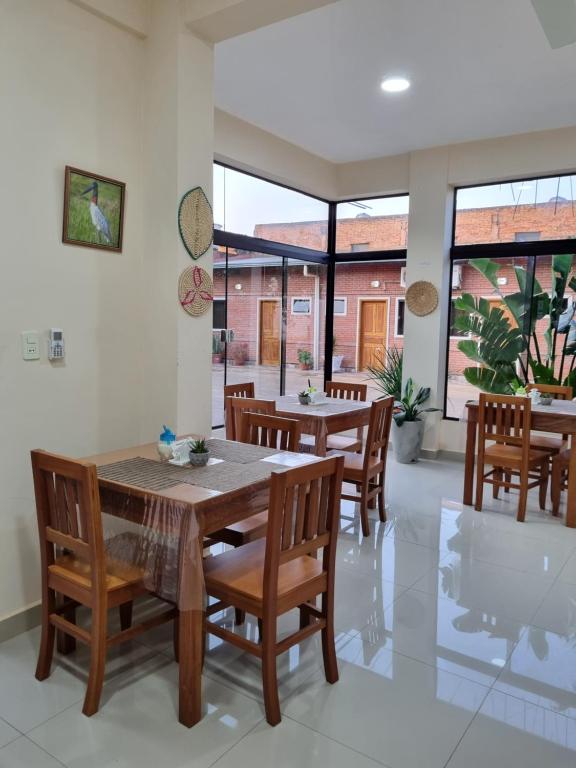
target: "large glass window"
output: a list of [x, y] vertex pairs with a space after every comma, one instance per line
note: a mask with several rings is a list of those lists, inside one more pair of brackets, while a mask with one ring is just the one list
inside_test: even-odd
[[327, 251], [328, 213], [328, 203], [307, 195], [223, 166], [215, 163], [213, 179], [214, 218], [215, 226], [228, 232], [321, 251]]
[[338, 203], [337, 208], [336, 249], [337, 253], [406, 249], [407, 239], [409, 199], [408, 195], [388, 197], [367, 199]]
[[575, 176], [570, 175], [508, 182], [457, 189], [456, 194], [455, 233], [454, 245], [517, 242], [571, 238], [576, 236]]

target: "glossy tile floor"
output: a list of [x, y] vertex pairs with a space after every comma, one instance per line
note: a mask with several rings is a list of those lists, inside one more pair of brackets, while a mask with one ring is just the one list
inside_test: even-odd
[[[315, 637], [281, 657], [278, 662], [283, 722], [271, 729], [263, 719], [258, 661], [211, 638], [207, 656], [204, 690], [207, 712], [203, 722], [190, 731], [177, 724], [177, 665], [173, 662], [169, 631], [165, 628], [110, 656], [101, 712], [89, 719], [80, 714], [88, 664], [85, 650], [56, 661], [51, 679], [40, 684], [33, 677], [38, 637], [36, 629], [0, 645], [0, 768], [102, 767], [269, 766], [329, 767], [450, 768], [560, 768], [576, 766], [576, 531], [538, 511], [533, 501], [525, 525], [514, 522], [516, 497], [489, 503], [482, 514], [460, 506], [463, 464], [424, 461], [412, 466], [397, 465], [391, 456], [388, 483], [388, 522], [380, 525], [374, 517], [372, 536], [363, 539], [357, 520], [343, 520], [338, 549], [336, 625], [340, 681], [332, 687], [324, 682], [319, 642]], [[280, 620], [281, 633], [295, 627], [295, 615]], [[354, 505], [346, 505], [342, 513], [353, 516]], [[243, 631], [256, 634], [249, 621]]]

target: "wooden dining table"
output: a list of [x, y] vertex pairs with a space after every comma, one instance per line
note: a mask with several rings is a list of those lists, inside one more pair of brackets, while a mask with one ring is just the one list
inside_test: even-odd
[[297, 395], [287, 395], [276, 398], [276, 414], [282, 417], [296, 419], [301, 423], [302, 433], [314, 435], [315, 439], [315, 455], [325, 457], [327, 448], [327, 439], [329, 435], [367, 426], [370, 420], [371, 402], [350, 400], [335, 398], [327, 398], [320, 403], [305, 405], [300, 404]]
[[[570, 445], [576, 446], [576, 401], [553, 400], [551, 405], [532, 405], [531, 412], [531, 430], [570, 436]], [[478, 413], [478, 401], [468, 401], [466, 405], [466, 413], [465, 418], [467, 425], [463, 503], [467, 505], [473, 505], [474, 475], [476, 456]], [[568, 480], [565, 525], [572, 528], [576, 528], [576, 451], [572, 450], [568, 470]]]
[[[234, 456], [236, 451], [239, 464], [229, 461], [233, 472], [244, 477], [233, 490], [219, 491], [184, 482], [159, 490], [151, 490], [119, 480], [98, 476], [103, 510], [109, 514], [128, 518], [130, 522], [146, 526], [162, 526], [162, 534], [170, 533], [180, 540], [178, 557], [181, 566], [193, 557], [201, 565], [203, 554], [203, 539], [218, 530], [268, 508], [271, 473], [280, 467], [306, 464], [320, 459], [309, 454], [276, 453], [266, 449], [225, 440], [211, 441], [219, 444]], [[202, 671], [204, 619], [203, 608], [197, 598], [195, 607], [180, 608], [178, 627], [179, 669], [179, 721], [188, 728], [194, 725], [202, 719]], [[121, 468], [128, 460], [143, 459], [152, 460], [167, 469], [167, 465], [160, 462], [155, 442], [87, 457], [99, 467], [99, 472], [110, 470], [110, 465]], [[251, 471], [246, 459], [246, 450], [263, 453], [261, 462], [267, 461], [266, 468], [258, 467], [258, 479], [250, 479]], [[105, 503], [107, 494], [114, 497], [123, 495], [142, 504], [131, 504], [128, 514], [121, 504], [111, 507]], [[183, 584], [186, 589], [202, 593], [202, 606], [205, 596], [201, 569], [196, 575], [189, 573], [184, 578], [196, 580], [197, 584]], [[169, 526], [176, 508], [181, 512], [177, 527], [170, 531]], [[157, 508], [164, 505], [170, 514], [150, 514], [150, 505]], [[195, 548], [195, 552], [182, 552], [183, 542]], [[226, 471], [226, 461], [218, 465], [218, 472], [223, 476]], [[192, 538], [188, 535], [190, 530], [195, 530]]]

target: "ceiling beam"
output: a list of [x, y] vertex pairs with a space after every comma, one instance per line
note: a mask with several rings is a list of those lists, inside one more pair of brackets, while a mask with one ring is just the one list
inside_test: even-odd
[[142, 39], [148, 36], [149, 30], [149, 15], [150, 9], [149, 0], [69, 0], [74, 4], [86, 11], [120, 28], [133, 34]]
[[301, 14], [339, 1], [337, 0], [182, 0], [182, 19], [190, 31], [207, 42], [216, 43]]

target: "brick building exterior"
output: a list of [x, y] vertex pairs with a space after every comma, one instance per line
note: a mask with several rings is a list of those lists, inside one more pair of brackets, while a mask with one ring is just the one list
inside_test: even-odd
[[[335, 285], [334, 354], [341, 357], [341, 368], [353, 372], [360, 367], [360, 317], [362, 302], [376, 300], [385, 302], [385, 345], [402, 348], [403, 344], [404, 281], [403, 262], [390, 262], [337, 264]], [[235, 333], [235, 341], [230, 351], [233, 361], [235, 356], [253, 364], [261, 363], [261, 302], [276, 300], [280, 311], [282, 273], [280, 260], [258, 254], [229, 252], [228, 325]], [[537, 205], [507, 206], [463, 210], [456, 213], [455, 244], [487, 243], [562, 238], [576, 236], [576, 218], [571, 202], [559, 200]], [[298, 365], [298, 350], [307, 349], [314, 358], [314, 368], [320, 368], [324, 361], [324, 320], [326, 309], [326, 272], [324, 266], [299, 264], [288, 266], [286, 334], [286, 357], [288, 365]], [[362, 213], [357, 218], [339, 219], [337, 229], [337, 248], [339, 252], [386, 250], [407, 247], [407, 215], [372, 216]], [[257, 237], [319, 250], [326, 248], [327, 222], [259, 224], [253, 233]], [[455, 267], [452, 294], [454, 298], [465, 292], [498, 301], [498, 294], [479, 272], [466, 262]], [[526, 263], [523, 259], [502, 261], [501, 276], [505, 282], [499, 288], [504, 295], [518, 290], [513, 266]], [[457, 350], [458, 337], [450, 336], [449, 374], [456, 377], [470, 361]], [[545, 290], [551, 288], [550, 258], [540, 257], [536, 276]], [[214, 277], [216, 298], [224, 299], [224, 270], [218, 267], [224, 255], [216, 251]], [[540, 336], [542, 343], [546, 322], [541, 320]]]

